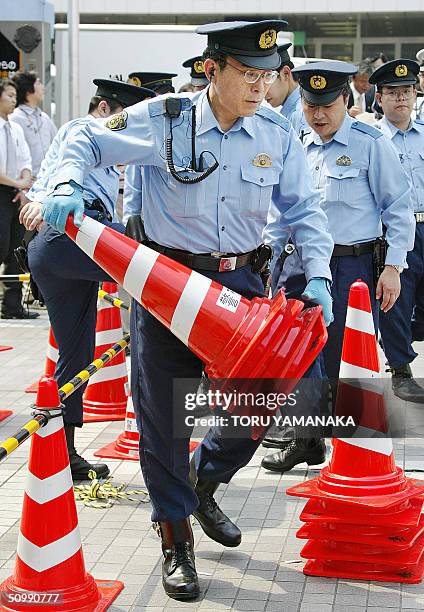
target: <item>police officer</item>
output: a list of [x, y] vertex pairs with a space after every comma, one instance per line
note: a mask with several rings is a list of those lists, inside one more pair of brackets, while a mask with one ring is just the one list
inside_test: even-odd
[[397, 151], [404, 170], [408, 175], [416, 224], [414, 248], [408, 253], [407, 262], [408, 266], [402, 273], [402, 292], [394, 307], [380, 317], [380, 328], [383, 346], [392, 374], [392, 387], [396, 396], [407, 401], [424, 403], [424, 390], [412, 377], [410, 363], [418, 356], [412, 346], [411, 319], [415, 305], [419, 310], [424, 308], [424, 120], [412, 120], [411, 116], [417, 95], [416, 85], [419, 66], [417, 62], [406, 59], [396, 59], [383, 65], [372, 74], [370, 82], [377, 85], [377, 100], [384, 112], [384, 116], [380, 122], [380, 129], [393, 144]]
[[266, 101], [274, 108], [281, 106], [280, 113], [290, 121], [296, 132], [300, 135], [309, 130], [306, 122], [304, 118], [300, 94], [300, 89], [296, 75], [292, 72], [294, 65], [287, 50], [292, 46], [291, 42], [278, 46], [278, 52], [281, 58], [281, 62], [277, 79], [271, 86], [266, 97]]
[[[207, 89], [189, 96], [162, 97], [137, 105], [101, 124], [82, 128], [79, 135], [68, 145], [60, 167], [53, 177], [57, 189], [43, 200], [43, 218], [62, 232], [68, 213], [74, 213], [78, 223], [83, 207], [79, 186], [85, 174], [95, 166], [107, 166], [117, 161], [143, 164], [143, 214], [146, 232], [151, 247], [250, 298], [264, 295], [263, 283], [255, 264], [271, 198], [281, 213], [281, 222], [290, 228], [301, 250], [310, 295], [321, 305], [327, 322], [331, 321], [331, 302], [327, 285], [330, 278], [329, 261], [333, 245], [326, 229], [326, 218], [319, 204], [319, 194], [312, 188], [302, 146], [286, 118], [261, 105], [280, 63], [276, 44], [277, 32], [287, 26], [285, 21], [269, 20], [258, 22], [214, 23], [199, 27], [197, 32], [208, 37], [204, 60], [205, 72], [211, 83]], [[163, 584], [168, 595], [181, 600], [196, 597], [199, 591], [194, 561], [193, 540], [189, 517], [193, 513], [209, 537], [227, 546], [238, 546], [242, 534], [215, 502], [213, 495], [221, 482], [228, 483], [235, 472], [249, 461], [260, 442], [238, 437], [230, 424], [224, 437], [221, 427], [212, 427], [195, 453], [192, 468], [195, 490], [189, 480], [188, 431], [182, 440], [174, 435], [173, 412], [184, 407], [174, 406], [173, 381], [177, 378], [199, 378], [204, 364], [143, 308], [137, 304], [132, 308], [132, 366], [139, 371], [132, 376], [133, 399], [143, 440], [140, 449], [141, 465], [152, 503], [152, 519], [159, 524], [163, 553]], [[223, 270], [228, 257], [233, 257], [231, 269]]]
[[193, 91], [200, 91], [206, 87], [209, 83], [204, 71], [204, 65], [203, 60], [201, 56], [196, 56], [183, 62], [182, 66], [186, 68], [190, 68], [190, 82], [193, 87]]
[[[387, 313], [393, 306], [400, 293], [400, 272], [406, 265], [406, 253], [412, 248], [415, 224], [410, 199], [410, 188], [401, 164], [394, 148], [378, 129], [355, 120], [347, 114], [347, 102], [349, 94], [349, 76], [355, 73], [357, 67], [344, 62], [327, 62], [323, 61], [295, 68], [300, 83], [304, 114], [311, 130], [303, 142], [315, 187], [320, 190], [322, 207], [328, 218], [330, 232], [335, 244], [331, 261], [334, 323], [329, 326], [327, 343], [324, 349], [325, 370], [335, 392], [339, 371], [350, 284], [360, 278], [369, 286], [375, 330], [378, 330], [378, 312]], [[315, 447], [307, 446], [299, 440], [295, 440], [282, 450], [264, 458], [262, 465], [270, 470], [285, 472], [301, 462], [316, 463], [320, 457], [318, 440]], [[375, 287], [373, 263], [374, 242], [382, 233], [382, 222], [386, 228], [388, 247], [384, 268]], [[275, 221], [266, 230], [267, 240], [281, 250], [281, 225]], [[288, 291], [301, 282], [301, 269], [299, 265], [285, 284]]]
[[[92, 360], [94, 356], [98, 282], [111, 279], [65, 235], [55, 230], [51, 225], [44, 225], [28, 246], [28, 257], [31, 274], [44, 298], [53, 332], [59, 348], [59, 355], [55, 374], [59, 387], [69, 380]], [[54, 177], [60, 167], [67, 147], [80, 127], [93, 125], [99, 119], [110, 116], [114, 112], [121, 111], [128, 106], [153, 95], [151, 91], [118, 81], [102, 79], [92, 81], [98, 88], [90, 103], [89, 116], [71, 121], [60, 128], [42, 164], [38, 178], [27, 195], [31, 201], [23, 208], [20, 218], [28, 229], [35, 229], [41, 222], [39, 203], [54, 187]], [[102, 222], [123, 231], [123, 226], [110, 222], [115, 221], [114, 208], [118, 193], [119, 175], [117, 168], [110, 166], [102, 168], [94, 168], [82, 179], [79, 188], [85, 213]], [[83, 421], [82, 388], [73, 393], [65, 402], [64, 421], [71, 471], [74, 479], [87, 479], [89, 470], [94, 469], [99, 477], [108, 476], [109, 470], [105, 464], [92, 465], [77, 453], [74, 445], [75, 427], [81, 427]]]
[[144, 72], [133, 72], [128, 75], [128, 82], [136, 86], [142, 86], [154, 91], [158, 95], [169, 93], [173, 93], [176, 92], [172, 83], [172, 79], [178, 75], [174, 73]]

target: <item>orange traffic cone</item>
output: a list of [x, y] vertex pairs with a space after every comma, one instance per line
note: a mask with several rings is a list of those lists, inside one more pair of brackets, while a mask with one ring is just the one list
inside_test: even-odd
[[45, 427], [33, 434], [31, 444], [28, 478], [24, 498], [14, 575], [0, 585], [1, 610], [28, 611], [36, 607], [47, 610], [62, 611], [100, 612], [107, 609], [123, 587], [123, 583], [118, 581], [96, 581], [85, 570], [71, 475], [56, 380], [41, 378], [37, 396], [36, 409], [52, 416]]
[[0, 345], [0, 352], [10, 350], [14, 347], [4, 345]]
[[[128, 377], [125, 356], [125, 352], [122, 352], [111, 362], [106, 365], [90, 379], [83, 397], [83, 422], [89, 422], [125, 420], [128, 392]], [[123, 337], [120, 310], [107, 302], [99, 299], [98, 304], [96, 331], [96, 340], [95, 359]], [[116, 283], [104, 282], [102, 286], [107, 293], [118, 296]]]
[[[140, 436], [137, 427], [131, 392], [128, 397], [126, 417], [125, 419], [124, 432], [120, 434], [116, 440], [106, 445], [93, 454], [97, 457], [139, 461], [139, 452]], [[189, 449], [191, 453], [196, 449], [199, 443], [194, 441], [190, 441]]]
[[[304, 309], [304, 303], [295, 299], [287, 301], [282, 291], [273, 299], [255, 298], [251, 301], [171, 259], [85, 216], [81, 225], [78, 229], [69, 216], [66, 226], [66, 234], [79, 245], [81, 249], [105, 270], [140, 303], [199, 357], [206, 364], [205, 370], [210, 379], [239, 379], [286, 378], [286, 388], [279, 391], [290, 391], [318, 355], [326, 341], [327, 334], [320, 306]], [[265, 406], [262, 411], [268, 416], [269, 412]], [[232, 265], [230, 259], [223, 264]], [[252, 432], [254, 438], [260, 433]]]
[[323, 469], [318, 477], [287, 489], [289, 495], [311, 498], [300, 518], [306, 522], [296, 535], [309, 540], [300, 553], [308, 559], [303, 572], [309, 575], [400, 582], [420, 582], [424, 573], [424, 524], [420, 516], [423, 503], [423, 491], [417, 480], [406, 478], [403, 471], [395, 465], [392, 441], [387, 433], [388, 427], [382, 391], [376, 380], [371, 385], [369, 379], [379, 379], [379, 362], [368, 288], [365, 283], [358, 281], [352, 284], [350, 291], [340, 371], [340, 380], [337, 396], [336, 415], [353, 415], [360, 437], [333, 439], [333, 453], [329, 466]]
[[[50, 378], [54, 377], [56, 366], [58, 359], [58, 347], [51, 327], [50, 325], [47, 349], [45, 365], [44, 377]], [[38, 380], [25, 389], [25, 393], [37, 393], [38, 387]]]
[[13, 412], [8, 410], [0, 410], [0, 421], [4, 420], [12, 414], [13, 414]]

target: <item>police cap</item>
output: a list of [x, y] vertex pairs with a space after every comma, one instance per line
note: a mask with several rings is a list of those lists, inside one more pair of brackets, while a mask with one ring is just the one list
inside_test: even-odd
[[97, 87], [95, 95], [103, 98], [117, 101], [124, 107], [133, 105], [147, 98], [155, 97], [155, 92], [149, 89], [142, 87], [138, 87], [122, 81], [109, 79], [94, 79], [93, 82]]
[[419, 70], [419, 65], [416, 61], [407, 59], [397, 59], [388, 62], [382, 65], [373, 72], [369, 79], [369, 83], [381, 86], [385, 85], [390, 86], [398, 86], [415, 85], [417, 81], [417, 77]]
[[182, 65], [183, 67], [192, 69], [190, 73], [191, 79], [191, 84], [194, 86], [198, 86], [207, 85], [209, 82], [206, 76], [204, 69], [204, 65], [203, 60], [201, 56], [196, 56], [185, 61]]
[[178, 76], [174, 73], [145, 72], [131, 72], [128, 77], [128, 81], [134, 85], [146, 87], [156, 92], [165, 93], [166, 90], [173, 92], [174, 90], [172, 83], [172, 78]]
[[248, 67], [266, 70], [278, 69], [281, 61], [277, 49], [277, 33], [287, 27], [287, 22], [282, 20], [265, 20], [256, 22], [240, 21], [211, 23], [200, 26], [196, 29], [196, 33], [207, 35], [207, 50], [216, 51], [232, 57]]
[[348, 85], [349, 81], [349, 77], [357, 72], [357, 67], [350, 63], [339, 61], [319, 61], [300, 66], [293, 69], [293, 73], [297, 75], [304, 99], [311, 104], [323, 106], [332, 103], [342, 92]]
[[280, 71], [283, 66], [288, 66], [293, 69], [294, 65], [292, 61], [288, 52], [288, 50], [292, 45], [292, 43], [286, 43], [281, 45], [279, 45], [277, 50], [279, 55], [280, 55], [281, 60]]

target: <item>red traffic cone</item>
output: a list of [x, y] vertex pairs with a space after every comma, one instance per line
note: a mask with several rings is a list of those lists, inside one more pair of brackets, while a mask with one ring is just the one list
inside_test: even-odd
[[56, 380], [41, 378], [39, 385], [36, 407], [53, 415], [45, 427], [32, 435], [28, 476], [24, 499], [14, 575], [0, 585], [1, 610], [26, 611], [32, 610], [35, 605], [47, 610], [62, 611], [100, 612], [107, 609], [123, 587], [123, 583], [118, 581], [96, 581], [85, 570], [71, 475]]
[[256, 298], [251, 301], [192, 270], [88, 217], [84, 217], [81, 227], [77, 228], [69, 216], [65, 231], [82, 249], [187, 346], [206, 364], [205, 371], [211, 379], [236, 378], [287, 378], [287, 389], [291, 390], [319, 353], [326, 341], [327, 334], [320, 306], [303, 310], [303, 302], [296, 300], [286, 300], [282, 291], [274, 299]]
[[0, 410], [0, 421], [4, 420], [12, 414], [13, 414], [13, 412], [8, 410]]
[[[124, 420], [126, 411], [128, 392], [128, 377], [125, 356], [125, 352], [121, 352], [90, 379], [83, 397], [83, 422], [90, 422]], [[120, 310], [107, 302], [99, 299], [98, 304], [96, 331], [96, 340], [95, 359], [123, 337]], [[118, 297], [118, 291], [116, 283], [104, 282], [102, 288], [108, 293]]]
[[379, 378], [379, 365], [375, 333], [368, 289], [365, 283], [358, 281], [352, 284], [350, 291], [340, 371], [341, 378], [337, 395], [336, 415], [353, 415], [360, 437], [333, 439], [333, 453], [329, 466], [321, 470], [319, 477], [288, 489], [289, 495], [311, 498], [300, 518], [306, 522], [297, 535], [308, 540], [301, 553], [308, 561], [304, 569], [305, 574], [312, 575], [386, 581], [420, 582], [424, 573], [424, 530], [420, 515], [423, 502], [422, 488], [415, 479], [406, 478], [403, 471], [395, 465], [392, 441], [387, 434], [388, 428], [382, 391], [375, 381], [372, 385], [366, 380]]
[[[58, 347], [51, 327], [50, 325], [47, 349], [45, 365], [44, 377], [50, 378], [54, 377], [56, 366], [58, 359]], [[25, 389], [25, 393], [37, 393], [38, 387], [38, 380]]]
[[[140, 436], [137, 427], [131, 392], [128, 397], [127, 408], [124, 430], [116, 440], [106, 445], [93, 454], [97, 457], [139, 461], [139, 452]], [[191, 452], [198, 446], [198, 442], [190, 441], [189, 451]]]
[[10, 350], [14, 347], [4, 345], [0, 345], [0, 352]]

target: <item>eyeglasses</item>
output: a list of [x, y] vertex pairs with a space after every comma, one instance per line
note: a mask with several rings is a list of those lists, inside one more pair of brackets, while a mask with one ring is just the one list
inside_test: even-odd
[[383, 95], [387, 96], [390, 100], [396, 100], [401, 98], [402, 97], [406, 100], [408, 100], [412, 98], [414, 93], [414, 89], [404, 89], [400, 90], [396, 88], [387, 92], [382, 92], [381, 96], [382, 95]]
[[273, 70], [263, 72], [255, 70], [242, 70], [238, 68], [231, 63], [227, 60], [226, 64], [234, 69], [243, 74], [245, 82], [249, 84], [253, 84], [257, 82], [262, 77], [265, 84], [272, 84], [276, 79], [278, 75], [278, 72]]

